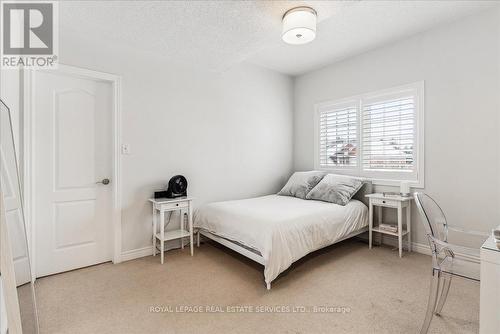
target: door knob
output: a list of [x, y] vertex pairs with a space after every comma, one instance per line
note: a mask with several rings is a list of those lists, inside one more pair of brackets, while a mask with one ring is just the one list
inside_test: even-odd
[[110, 183], [110, 180], [106, 178], [105, 178], [101, 181], [96, 182], [96, 184], [100, 184], [100, 183], [104, 185], [106, 185]]

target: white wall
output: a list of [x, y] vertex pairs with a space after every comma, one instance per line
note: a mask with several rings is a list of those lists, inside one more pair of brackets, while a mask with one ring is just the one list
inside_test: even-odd
[[181, 173], [187, 177], [189, 194], [196, 197], [195, 206], [212, 201], [243, 198], [277, 192], [292, 171], [293, 83], [291, 78], [251, 65], [235, 66], [222, 73], [205, 71], [188, 65], [174, 64], [160, 57], [135, 53], [133, 49], [120, 49], [95, 41], [90, 41], [69, 29], [61, 28], [60, 63], [117, 74], [123, 77], [123, 89], [122, 142], [130, 144], [132, 155], [123, 156], [123, 214], [122, 218], [123, 252], [151, 245], [151, 207], [147, 199], [152, 196], [154, 190], [165, 186], [171, 176]]
[[[298, 77], [295, 81], [294, 142], [294, 170], [313, 169], [313, 105], [318, 102], [346, 97], [408, 83], [425, 80], [425, 191], [437, 199], [444, 209], [451, 224], [476, 230], [490, 231], [500, 220], [500, 133], [500, 51], [500, 11], [490, 11], [451, 23], [394, 44], [383, 47]], [[413, 225], [417, 242], [426, 243], [425, 236], [413, 209]], [[457, 240], [463, 245], [479, 247], [478, 238], [466, 237]]]

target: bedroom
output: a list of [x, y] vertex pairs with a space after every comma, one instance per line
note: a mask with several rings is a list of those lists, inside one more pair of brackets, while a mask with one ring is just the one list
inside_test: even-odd
[[[10, 111], [11, 123], [2, 111], [2, 183], [7, 214], [2, 220], [2, 333], [35, 332], [38, 318], [39, 333], [167, 333], [222, 332], [258, 333], [265, 330], [278, 333], [418, 333], [426, 326], [428, 303], [436, 291], [438, 304], [447, 280], [435, 280], [429, 237], [414, 193], [428, 194], [440, 205], [450, 226], [449, 241], [455, 245], [455, 263], [465, 262], [466, 270], [485, 272], [471, 280], [454, 277], [441, 315], [430, 317], [428, 333], [496, 333], [499, 327], [500, 263], [492, 232], [500, 223], [500, 2], [490, 1], [32, 1], [51, 4], [53, 25], [52, 44], [56, 67], [22, 68], [1, 61], [0, 97]], [[23, 22], [44, 42], [47, 36], [36, 31], [36, 14], [25, 21], [18, 11], [10, 16], [10, 40], [22, 41]], [[151, 203], [155, 191], [167, 191], [170, 178], [183, 174], [174, 185], [187, 184], [187, 196]], [[420, 203], [434, 223], [443, 224], [442, 218], [425, 196]], [[16, 287], [34, 287], [36, 307], [23, 299]], [[19, 201], [10, 201], [7, 190], [17, 183]], [[381, 144], [391, 159], [373, 158]], [[360, 213], [350, 222], [345, 218], [354, 205]], [[23, 285], [19, 284], [18, 269], [22, 261], [25, 266]], [[391, 133], [397, 118], [397, 136], [374, 131], [381, 128]], [[381, 221], [397, 232], [379, 232]], [[388, 119], [372, 125], [367, 117]], [[19, 316], [31, 309], [31, 322]], [[21, 215], [9, 215], [11, 203]], [[12, 249], [3, 240], [9, 235]], [[6, 227], [19, 229], [6, 234]]]

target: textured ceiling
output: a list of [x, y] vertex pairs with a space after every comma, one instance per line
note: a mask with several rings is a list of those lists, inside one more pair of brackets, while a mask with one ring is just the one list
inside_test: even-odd
[[[244, 61], [252, 63], [291, 75], [300, 74], [378, 46], [428, 29], [443, 22], [453, 20], [499, 4], [493, 1], [61, 1], [60, 6], [60, 27], [88, 39], [104, 39], [104, 42], [122, 47], [129, 47], [162, 57], [169, 61], [186, 63], [217, 71], [222, 71]], [[299, 5], [309, 5], [318, 11], [318, 25], [317, 38], [310, 44], [299, 46], [285, 45], [281, 39], [281, 17], [286, 10]]]

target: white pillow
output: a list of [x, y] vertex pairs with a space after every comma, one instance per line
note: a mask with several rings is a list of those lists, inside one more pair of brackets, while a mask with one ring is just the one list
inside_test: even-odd
[[291, 196], [298, 197], [296, 198], [306, 199], [306, 196], [309, 192], [312, 189], [318, 184], [326, 173], [322, 172], [314, 171], [309, 171], [307, 172], [295, 172], [289, 179], [285, 186], [281, 190], [278, 195]]

